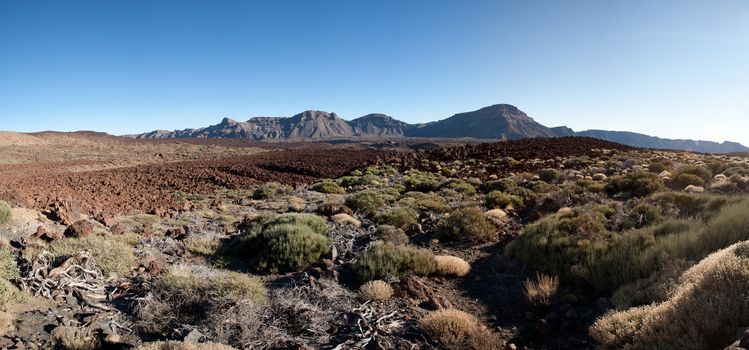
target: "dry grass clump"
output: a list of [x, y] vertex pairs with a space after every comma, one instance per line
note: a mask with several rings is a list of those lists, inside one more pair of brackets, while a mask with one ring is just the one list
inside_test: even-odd
[[83, 239], [71, 238], [56, 240], [49, 244], [48, 249], [56, 258], [58, 261], [62, 261], [85, 250], [89, 251], [97, 265], [105, 274], [116, 273], [121, 276], [127, 275], [135, 265], [137, 261], [131, 246], [121, 241], [110, 238], [98, 236], [91, 236]]
[[99, 348], [99, 341], [95, 334], [93, 334], [89, 328], [79, 328], [62, 326], [55, 329], [53, 333], [53, 336], [56, 342], [63, 348], [67, 350], [94, 350]]
[[210, 343], [212, 342], [205, 343], [195, 344], [176, 341], [167, 341], [163, 342], [153, 342], [141, 345], [135, 348], [135, 350], [235, 350], [235, 348], [225, 345], [217, 343]]
[[473, 242], [481, 243], [496, 240], [497, 236], [497, 230], [493, 223], [484, 214], [478, 207], [463, 207], [451, 213], [443, 222], [439, 230], [441, 236], [453, 239], [464, 239]]
[[505, 193], [495, 190], [493, 190], [486, 195], [485, 203], [488, 208], [496, 208], [505, 209], [512, 206], [518, 206], [523, 204], [523, 200], [518, 196]]
[[2, 225], [7, 224], [10, 220], [12, 216], [12, 210], [10, 206], [7, 202], [0, 200], [0, 225]]
[[190, 237], [182, 241], [186, 248], [190, 253], [206, 256], [212, 256], [216, 254], [220, 246], [221, 242], [219, 238], [215, 237]]
[[390, 275], [397, 276], [408, 272], [412, 272], [419, 275], [428, 275], [434, 272], [436, 268], [436, 264], [433, 253], [431, 251], [404, 245], [396, 245], [378, 241], [373, 243], [367, 251], [361, 254], [353, 267], [355, 271], [361, 280], [365, 281], [383, 277]]
[[735, 330], [749, 323], [749, 272], [749, 242], [741, 242], [712, 254], [680, 276], [677, 289], [671, 298], [664, 302], [613, 313], [600, 318], [590, 329], [591, 336], [599, 342], [602, 349], [704, 349], [721, 348], [732, 341], [735, 336]]
[[556, 293], [559, 286], [559, 280], [557, 276], [549, 276], [538, 272], [535, 280], [528, 279], [523, 283], [526, 297], [529, 302], [534, 305], [548, 305], [551, 303], [551, 299]]
[[140, 320], [138, 326], [142, 331], [159, 335], [166, 334], [178, 325], [190, 324], [195, 325], [203, 325], [209, 317], [216, 315], [223, 315], [230, 309], [241, 303], [248, 302], [255, 304], [263, 304], [267, 302], [267, 292], [264, 284], [259, 278], [245, 274], [221, 270], [199, 265], [175, 265], [168, 272], [153, 282], [151, 292], [152, 298], [139, 309]]
[[386, 300], [391, 298], [394, 292], [392, 287], [387, 283], [381, 280], [373, 280], [375, 281], [370, 281], [364, 284], [360, 287], [359, 292], [362, 297], [367, 300]]
[[485, 326], [473, 316], [465, 312], [454, 309], [447, 309], [432, 312], [426, 315], [419, 320], [419, 326], [431, 339], [448, 349], [497, 349], [499, 344], [497, 337]]
[[452, 276], [461, 277], [465, 276], [470, 272], [471, 268], [470, 264], [464, 260], [458, 257], [442, 255], [437, 255], [439, 256], [435, 256], [436, 268], [437, 273], [443, 276]]

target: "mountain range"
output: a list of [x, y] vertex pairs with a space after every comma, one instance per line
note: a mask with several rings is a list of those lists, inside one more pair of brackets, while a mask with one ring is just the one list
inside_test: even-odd
[[253, 140], [286, 140], [290, 141], [339, 139], [360, 137], [381, 138], [408, 137], [439, 138], [471, 138], [493, 140], [509, 140], [540, 137], [585, 136], [607, 140], [636, 147], [691, 151], [709, 153], [724, 153], [749, 152], [749, 148], [734, 142], [720, 142], [664, 139], [637, 133], [620, 131], [589, 130], [576, 132], [567, 127], [549, 127], [542, 125], [514, 106], [507, 104], [497, 104], [474, 111], [456, 114], [443, 120], [419, 124], [409, 124], [384, 114], [370, 114], [348, 121], [341, 118], [335, 113], [309, 110], [290, 117], [254, 117], [243, 123], [225, 117], [219, 124], [201, 128], [170, 131], [158, 130], [129, 137], [153, 139], [164, 138], [237, 138]]

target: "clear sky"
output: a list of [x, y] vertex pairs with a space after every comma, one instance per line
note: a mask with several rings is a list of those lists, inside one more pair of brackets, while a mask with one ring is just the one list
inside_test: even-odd
[[332, 110], [348, 120], [377, 111], [410, 122], [432, 121], [497, 103], [512, 103], [546, 126], [568, 125], [574, 129], [602, 129], [635, 131], [659, 136], [749, 142], [749, 1], [743, 0], [514, 1], [370, 0], [231, 1], [93, 0], [0, 0], [0, 130], [28, 131], [89, 129], [119, 134], [203, 126], [217, 123], [225, 115], [242, 121], [258, 115], [289, 116], [307, 109]]

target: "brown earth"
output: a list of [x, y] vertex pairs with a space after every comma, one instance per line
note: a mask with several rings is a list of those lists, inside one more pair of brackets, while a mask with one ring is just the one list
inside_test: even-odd
[[163, 214], [170, 210], [178, 210], [180, 204], [173, 197], [174, 192], [195, 193], [211, 193], [221, 189], [246, 189], [264, 182], [273, 181], [291, 184], [308, 184], [319, 178], [333, 178], [342, 176], [357, 168], [378, 163], [392, 156], [392, 151], [311, 148], [302, 150], [281, 150], [251, 155], [211, 160], [186, 161], [125, 167], [92, 171], [59, 171], [60, 167], [80, 166], [86, 163], [72, 162], [60, 164], [0, 165], [0, 197], [20, 206], [45, 210], [63, 199], [71, 197], [80, 203], [82, 211], [91, 214], [120, 214], [132, 212], [143, 212]]

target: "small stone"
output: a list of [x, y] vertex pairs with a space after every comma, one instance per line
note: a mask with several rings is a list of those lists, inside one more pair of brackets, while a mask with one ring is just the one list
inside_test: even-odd
[[505, 347], [505, 350], [517, 350], [517, 346], [516, 345], [512, 343], [508, 343]]
[[606, 175], [602, 173], [597, 173], [592, 176], [592, 178], [593, 180], [598, 181], [603, 181], [607, 179], [608, 178], [607, 175]]
[[121, 336], [116, 333], [111, 333], [105, 337], [104, 340], [106, 343], [113, 344], [117, 344], [121, 342]]
[[525, 314], [525, 318], [530, 321], [531, 321], [535, 319], [535, 315], [534, 313], [530, 311], [526, 311]]
[[578, 316], [576, 311], [574, 310], [576, 309], [570, 309], [565, 313], [564, 318], [567, 319], [577, 319]]
[[579, 301], [579, 299], [575, 294], [569, 293], [564, 295], [559, 299], [563, 302], [573, 304], [577, 304]]

